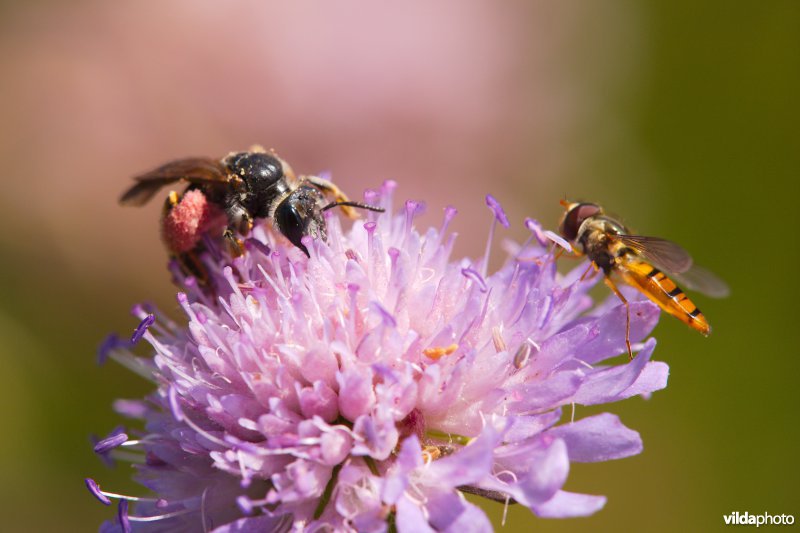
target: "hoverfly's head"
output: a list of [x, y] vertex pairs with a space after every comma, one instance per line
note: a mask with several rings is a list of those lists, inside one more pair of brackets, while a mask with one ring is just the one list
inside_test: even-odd
[[567, 241], [574, 242], [578, 236], [579, 229], [586, 219], [602, 213], [602, 209], [599, 205], [591, 203], [572, 203], [562, 199], [561, 203], [566, 209], [559, 226], [559, 232]]
[[280, 232], [294, 245], [302, 250], [306, 255], [310, 257], [309, 251], [302, 242], [302, 238], [307, 235], [313, 238], [321, 238], [324, 242], [327, 238], [327, 226], [320, 206], [323, 199], [322, 193], [315, 187], [308, 185], [301, 185], [293, 191], [274, 209], [274, 222]]

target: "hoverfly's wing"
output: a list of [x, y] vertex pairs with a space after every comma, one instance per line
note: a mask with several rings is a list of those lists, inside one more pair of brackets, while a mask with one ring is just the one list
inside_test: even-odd
[[701, 293], [714, 298], [726, 298], [730, 293], [730, 289], [727, 284], [713, 273], [702, 267], [693, 265], [690, 269], [682, 273], [672, 275], [678, 283], [687, 288]]
[[676, 243], [662, 238], [633, 235], [615, 235], [612, 239], [622, 243], [636, 252], [645, 260], [662, 270], [674, 274], [678, 274], [686, 272], [693, 266], [693, 260], [689, 253]]
[[209, 158], [188, 158], [168, 163], [154, 170], [134, 178], [137, 183], [127, 190], [120, 199], [120, 204], [127, 205], [140, 206], [146, 203], [163, 187], [171, 183], [183, 180], [193, 184], [216, 183], [225, 183], [227, 176], [222, 164], [217, 160]]

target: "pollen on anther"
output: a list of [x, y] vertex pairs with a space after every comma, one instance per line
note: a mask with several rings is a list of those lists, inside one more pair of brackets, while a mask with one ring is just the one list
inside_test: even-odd
[[424, 349], [423, 352], [426, 356], [432, 359], [437, 360], [442, 357], [454, 353], [458, 349], [459, 345], [454, 343], [446, 347], [433, 347]]

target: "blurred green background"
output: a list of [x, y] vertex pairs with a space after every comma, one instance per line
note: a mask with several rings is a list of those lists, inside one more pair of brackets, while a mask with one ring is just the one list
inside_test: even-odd
[[[95, 347], [109, 331], [130, 332], [137, 322], [126, 313], [132, 304], [145, 300], [176, 309], [157, 229], [158, 205], [131, 211], [115, 204], [131, 175], [178, 156], [222, 154], [257, 143], [276, 148], [301, 173], [329, 169], [346, 190], [357, 191], [391, 177], [401, 182], [399, 197], [426, 199], [430, 211], [423, 223], [435, 222], [448, 202], [458, 207], [459, 254], [480, 255], [489, 221], [482, 196], [489, 191], [501, 200], [515, 223], [506, 236], [524, 239], [523, 216], [531, 216], [555, 228], [563, 196], [600, 202], [640, 231], [677, 240], [733, 287], [728, 300], [696, 299], [715, 329], [707, 340], [667, 316], [658, 327], [656, 358], [671, 365], [670, 386], [647, 401], [634, 399], [608, 407], [642, 435], [646, 450], [638, 457], [609, 463], [573, 466], [567, 489], [609, 496], [606, 508], [589, 519], [543, 521], [516, 507], [509, 510], [506, 531], [722, 530], [724, 514], [738, 511], [800, 514], [798, 400], [798, 258], [795, 205], [800, 175], [800, 2], [616, 2], [405, 3], [401, 6], [225, 3], [179, 1], [160, 3], [46, 2], [0, 4], [0, 148], [4, 171], [0, 213], [0, 401], [5, 438], [0, 439], [0, 510], [4, 531], [92, 530], [114, 513], [87, 495], [82, 477], [96, 477], [107, 490], [138, 493], [125, 465], [109, 471], [92, 455], [88, 435], [107, 432], [119, 422], [110, 407], [113, 398], [143, 396], [149, 386], [119, 366], [96, 367]], [[502, 507], [489, 506], [498, 526]]]

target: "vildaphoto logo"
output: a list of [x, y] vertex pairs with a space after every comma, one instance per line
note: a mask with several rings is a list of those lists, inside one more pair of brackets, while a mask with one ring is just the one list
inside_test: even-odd
[[762, 525], [793, 525], [795, 520], [793, 515], [788, 514], [772, 515], [768, 513], [758, 514], [752, 514], [748, 512], [741, 513], [737, 511], [723, 516], [725, 525], [754, 525], [758, 527]]

